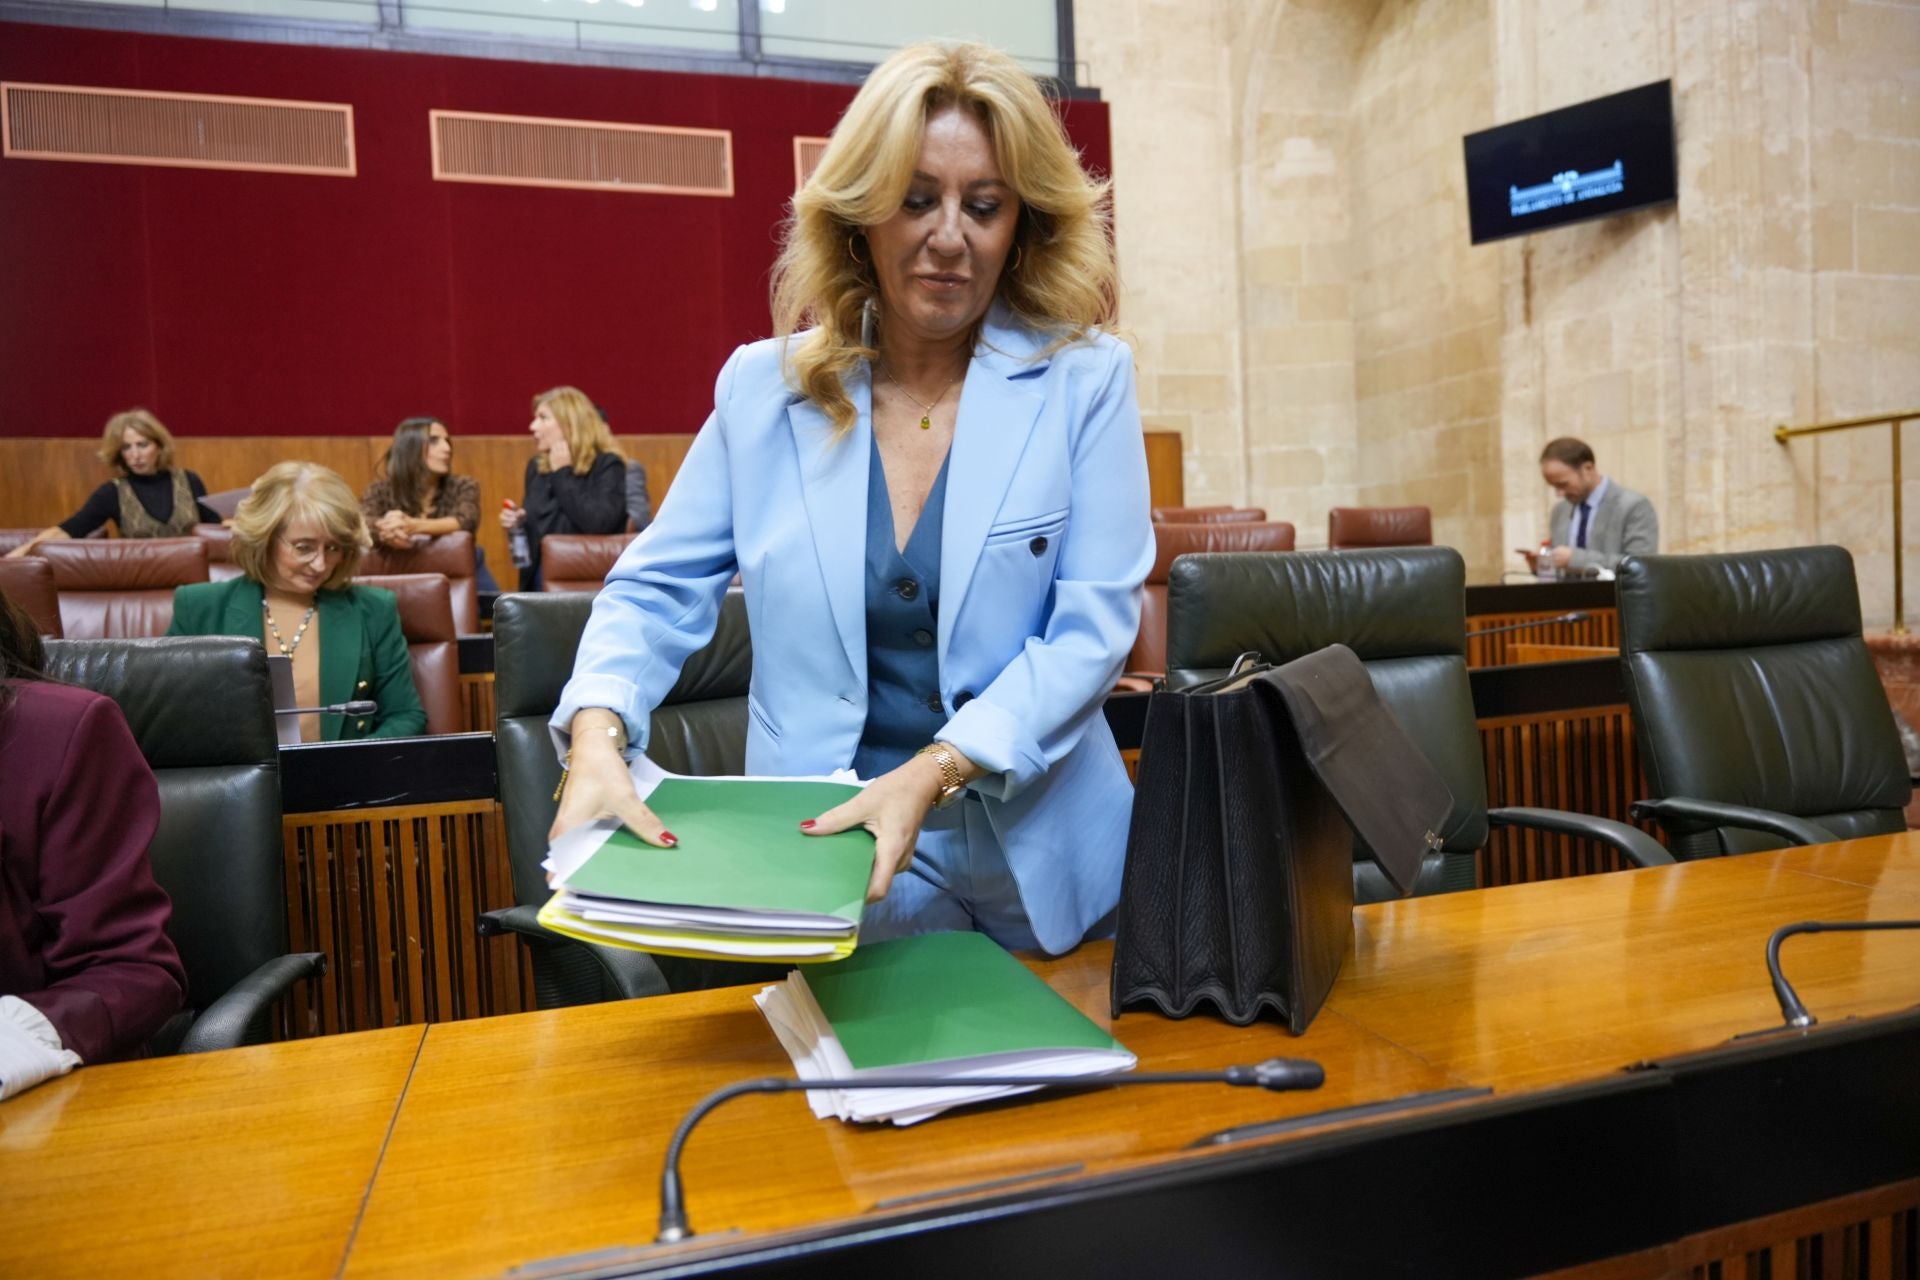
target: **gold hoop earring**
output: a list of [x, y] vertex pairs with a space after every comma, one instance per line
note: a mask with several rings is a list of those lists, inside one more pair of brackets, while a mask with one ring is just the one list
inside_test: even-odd
[[870, 265], [871, 261], [870, 254], [867, 259], [860, 258], [856, 252], [854, 246], [862, 238], [857, 235], [851, 235], [847, 241], [847, 256], [858, 266], [864, 269]]
[[1013, 262], [1008, 269], [1009, 274], [1017, 273], [1020, 267], [1022, 258], [1022, 253], [1021, 246], [1016, 242]]

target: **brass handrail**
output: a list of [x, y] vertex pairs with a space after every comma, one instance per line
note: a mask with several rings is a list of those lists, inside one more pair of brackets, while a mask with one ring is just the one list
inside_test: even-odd
[[1872, 415], [1800, 426], [1776, 425], [1773, 435], [1783, 447], [1792, 437], [1883, 425], [1890, 427], [1893, 504], [1893, 556], [1894, 602], [1893, 634], [1905, 634], [1902, 463], [1901, 425], [1907, 421], [1920, 419], [1920, 410], [1901, 413]]
[[1793, 437], [1920, 419], [1920, 409], [1904, 413], [1875, 415], [1800, 426], [1777, 425], [1774, 430], [1774, 436], [1777, 442], [1782, 443]]

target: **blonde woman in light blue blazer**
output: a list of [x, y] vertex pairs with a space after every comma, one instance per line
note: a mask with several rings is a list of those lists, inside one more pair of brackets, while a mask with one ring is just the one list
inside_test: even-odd
[[1110, 318], [1115, 285], [1103, 184], [1085, 175], [1032, 77], [1003, 55], [976, 44], [910, 46], [878, 68], [852, 104], [795, 208], [775, 278], [776, 339], [739, 348], [718, 376], [714, 405], [654, 523], [626, 550], [598, 597], [552, 727], [572, 766], [554, 830], [613, 815], [656, 846], [676, 840], [633, 794], [622, 757], [645, 748], [649, 719], [689, 655], [709, 641], [728, 580], [740, 574], [755, 645], [746, 764], [752, 774], [809, 776], [852, 765], [874, 780], [857, 798], [801, 824], [818, 835], [864, 825], [877, 839], [863, 940], [948, 928], [979, 928], [1007, 946], [1063, 951], [1111, 926], [1126, 842], [1132, 789], [1101, 707], [1137, 635], [1142, 584], [1154, 558], [1145, 457], [1129, 350], [1095, 326]]

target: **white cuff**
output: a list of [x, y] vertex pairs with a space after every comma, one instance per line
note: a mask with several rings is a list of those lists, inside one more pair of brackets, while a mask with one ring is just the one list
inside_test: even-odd
[[81, 1064], [80, 1056], [65, 1048], [57, 1031], [38, 1009], [18, 997], [0, 996], [0, 1100], [4, 1100], [33, 1087], [46, 1080], [65, 1074]]

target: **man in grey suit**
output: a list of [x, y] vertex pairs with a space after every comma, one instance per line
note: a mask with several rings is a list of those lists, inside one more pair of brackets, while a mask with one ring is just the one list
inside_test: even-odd
[[1563, 436], [1547, 443], [1540, 458], [1542, 476], [1563, 500], [1555, 504], [1551, 516], [1552, 561], [1558, 568], [1590, 572], [1616, 569], [1625, 556], [1658, 552], [1658, 515], [1646, 497], [1606, 478], [1597, 471], [1592, 450], [1584, 441]]

